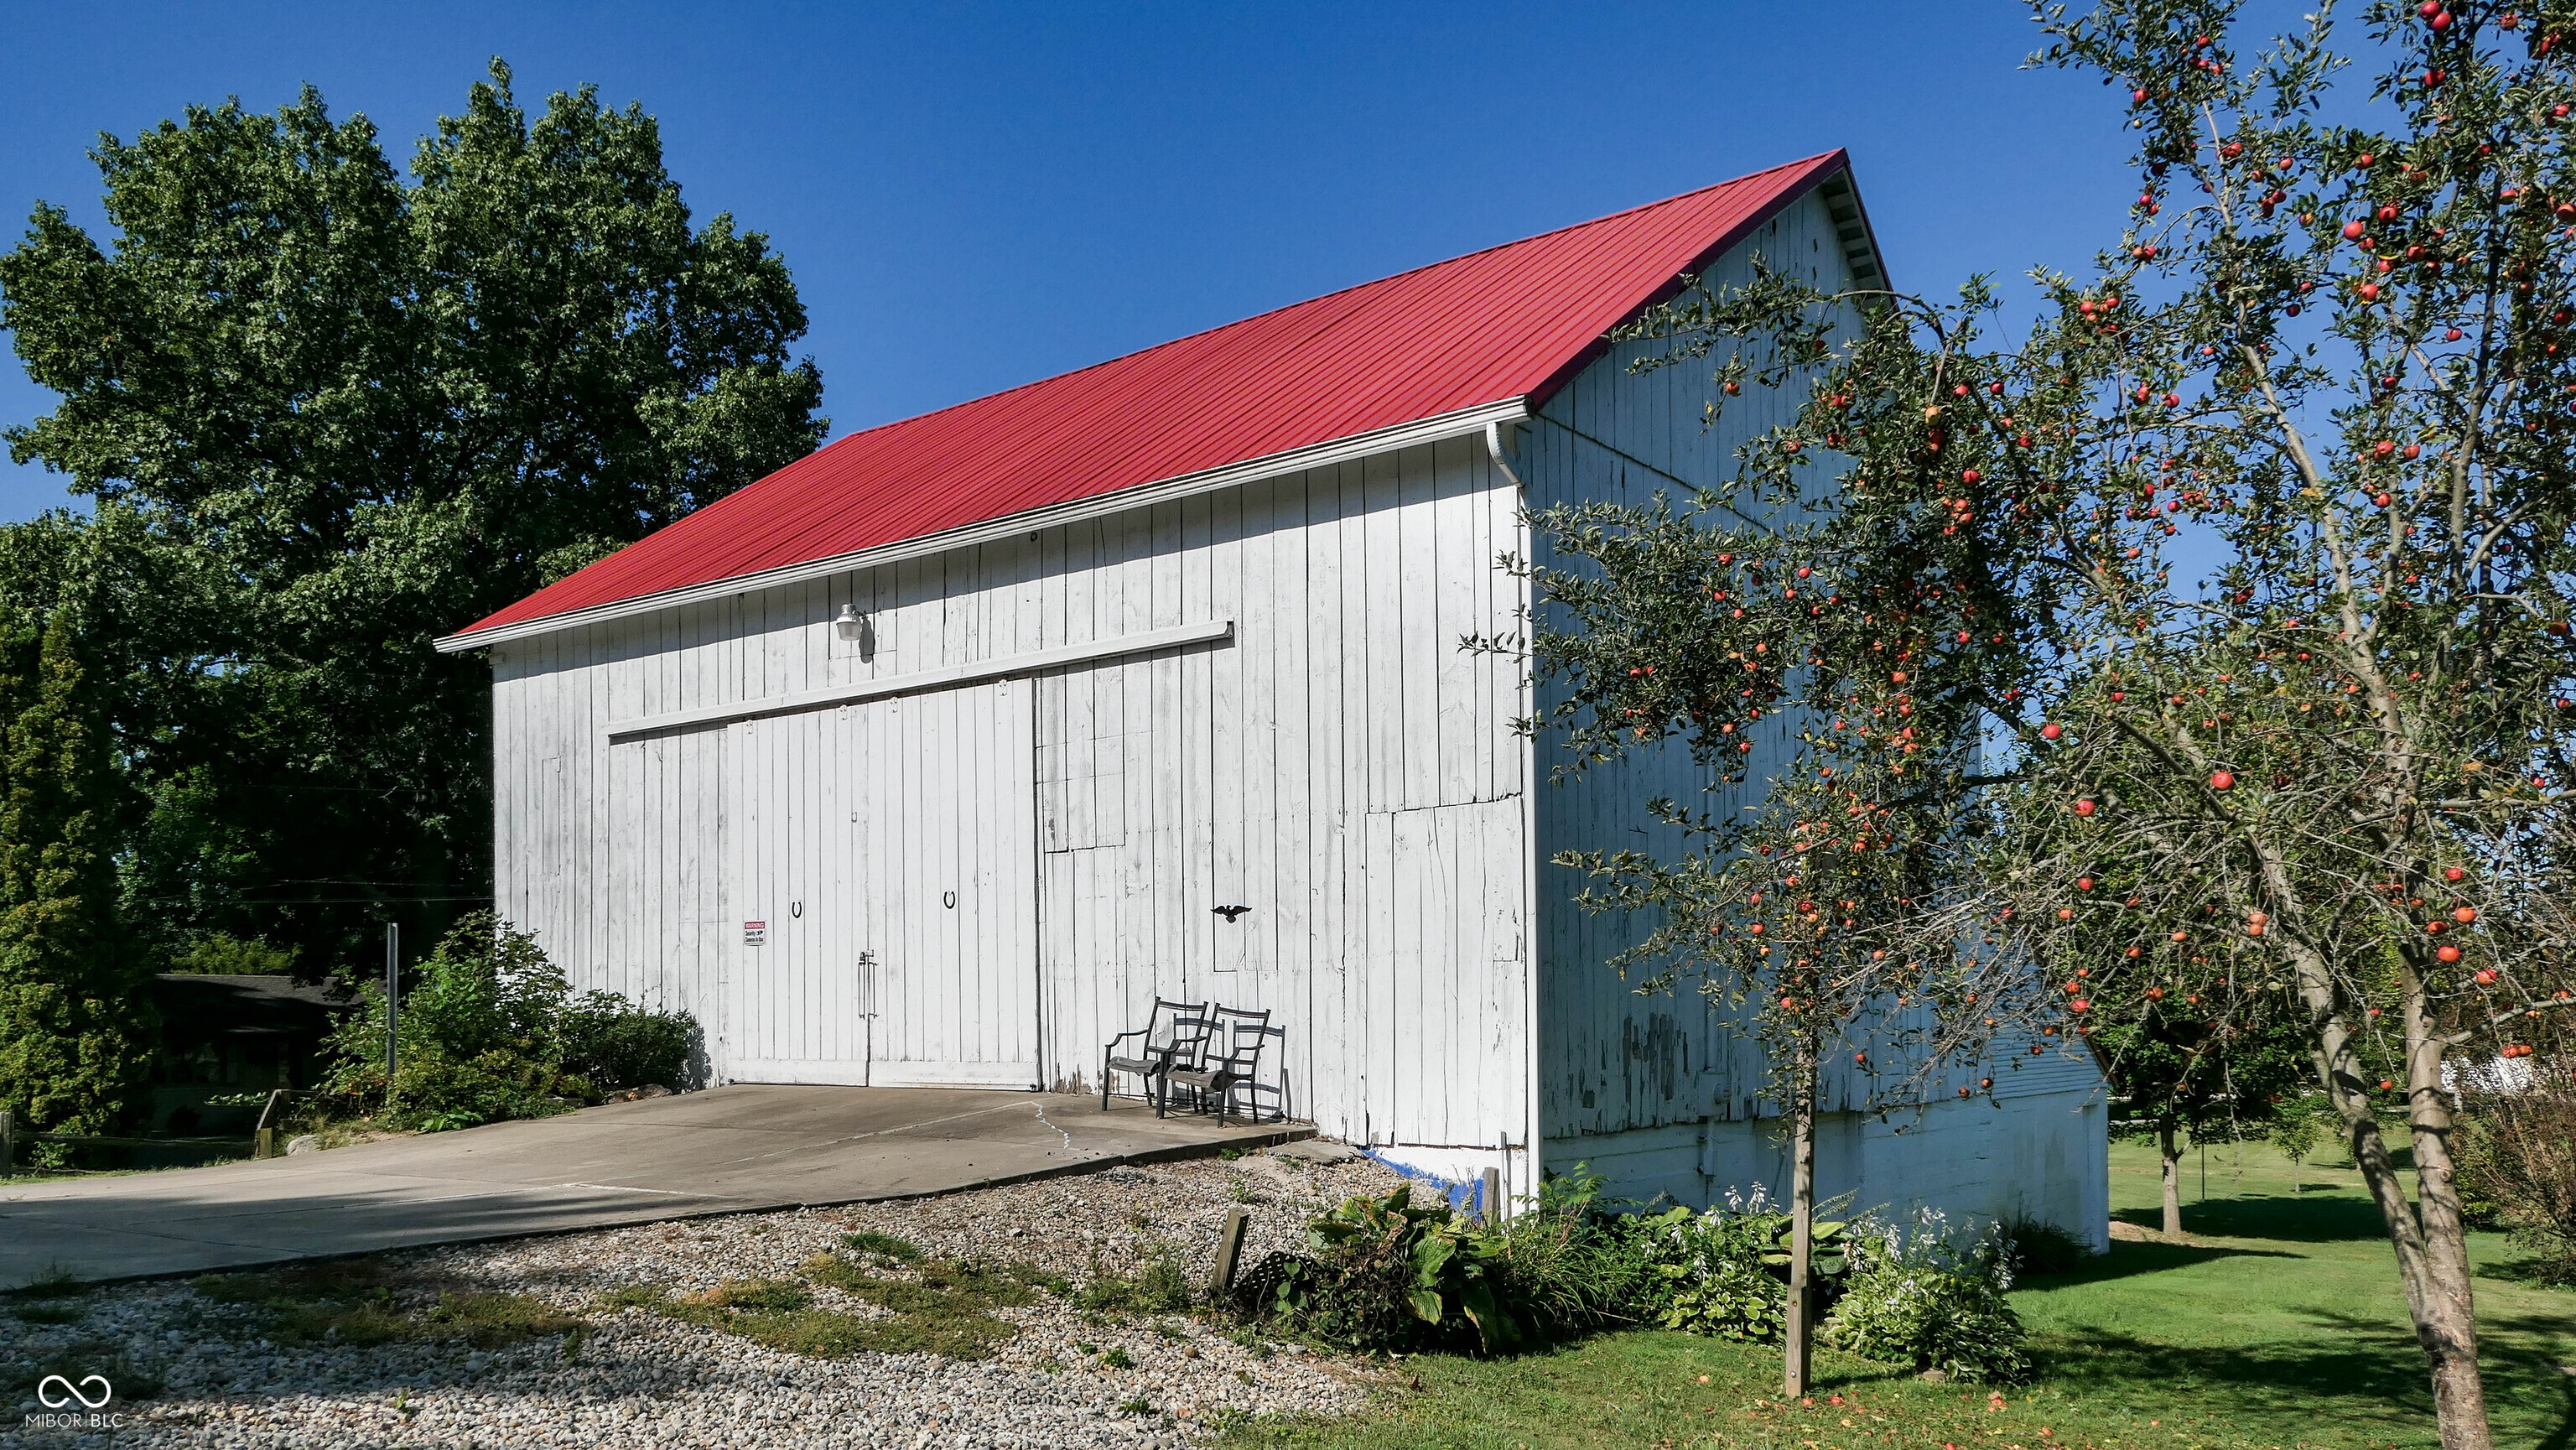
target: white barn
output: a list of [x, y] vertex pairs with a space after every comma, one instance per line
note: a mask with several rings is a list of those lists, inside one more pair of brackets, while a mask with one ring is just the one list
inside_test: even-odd
[[[1692, 273], [1741, 278], [1755, 253], [1826, 283], [1876, 280], [1881, 267], [1845, 157], [1837, 152], [1348, 290], [838, 442], [439, 643], [490, 652], [498, 910], [535, 934], [575, 981], [696, 1015], [712, 1080], [1096, 1090], [1102, 1044], [1164, 996], [1273, 1010], [1263, 1104], [1448, 1178], [1498, 1164], [1515, 1190], [1583, 1161], [1625, 1192], [1694, 1201], [1782, 1176], [1782, 1148], [1756, 1119], [1761, 1074], [1696, 997], [1639, 998], [1601, 965], [1629, 927], [1577, 911], [1558, 850], [1639, 839], [1645, 799], [1699, 788], [1687, 754], [1550, 788], [1547, 751], [1510, 728], [1535, 703], [1520, 671], [1460, 640], [1513, 629], [1527, 590], [1497, 559], [1531, 549], [1522, 510], [1579, 498], [1639, 498], [1721, 476], [1737, 438], [1779, 416], [1754, 397], [1704, 432], [1698, 369], [1630, 376], [1603, 337]], [[2084, 1059], [2016, 1056], [1993, 1097], [1868, 1113], [1861, 1082], [1835, 1081], [1818, 1157], [1823, 1192], [2045, 1218], [2100, 1242], [2107, 1214], [2103, 1087]]]

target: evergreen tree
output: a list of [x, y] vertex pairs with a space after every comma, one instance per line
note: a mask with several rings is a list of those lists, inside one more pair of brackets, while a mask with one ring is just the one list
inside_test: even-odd
[[153, 1017], [142, 974], [117, 920], [111, 801], [117, 788], [111, 740], [97, 677], [85, 661], [80, 627], [69, 610], [57, 610], [39, 637], [18, 632], [1, 647], [0, 698], [8, 712], [0, 787], [0, 1104], [42, 1130], [105, 1133], [133, 1106], [147, 1060]]

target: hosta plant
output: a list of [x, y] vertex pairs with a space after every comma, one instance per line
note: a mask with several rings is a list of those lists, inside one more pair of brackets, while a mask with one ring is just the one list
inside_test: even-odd
[[1498, 1295], [1507, 1247], [1503, 1236], [1460, 1218], [1447, 1206], [1415, 1207], [1409, 1184], [1381, 1197], [1352, 1197], [1309, 1223], [1306, 1254], [1282, 1264], [1270, 1310], [1320, 1339], [1367, 1352], [1443, 1344], [1485, 1351], [1511, 1346], [1523, 1339], [1523, 1328]]
[[1852, 1273], [1818, 1333], [1825, 1343], [1865, 1357], [1972, 1381], [2011, 1381], [2029, 1371], [2025, 1329], [2005, 1297], [2011, 1283], [2009, 1246], [1997, 1228], [1970, 1237], [1954, 1228], [1938, 1210], [1923, 1209], [1906, 1222], [1871, 1221], [1856, 1231], [1851, 1248]]

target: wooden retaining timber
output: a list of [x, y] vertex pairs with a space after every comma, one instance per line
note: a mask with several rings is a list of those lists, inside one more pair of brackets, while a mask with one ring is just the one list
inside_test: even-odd
[[12, 1110], [0, 1109], [0, 1179], [15, 1176], [18, 1143], [55, 1143], [68, 1145], [137, 1148], [167, 1147], [227, 1149], [250, 1148], [252, 1157], [264, 1159], [276, 1156], [274, 1117], [284, 1097], [302, 1090], [280, 1088], [271, 1092], [251, 1136], [136, 1137], [35, 1132], [17, 1129]]

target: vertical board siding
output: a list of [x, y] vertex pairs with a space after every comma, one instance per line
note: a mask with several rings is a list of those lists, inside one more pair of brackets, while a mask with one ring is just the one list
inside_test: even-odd
[[[1461, 651], [1461, 637], [1509, 631], [1520, 588], [1495, 562], [1514, 536], [1518, 494], [1475, 439], [1460, 438], [891, 566], [495, 647], [496, 845], [504, 910], [538, 933], [574, 980], [692, 1011], [708, 1035], [709, 1069], [829, 1079], [835, 1061], [914, 1062], [1034, 1058], [1048, 1086], [1096, 1091], [1100, 1044], [1142, 1021], [1156, 995], [1272, 1011], [1261, 1101], [1353, 1139], [1475, 1145], [1528, 1130], [1526, 744], [1509, 733], [1520, 681], [1513, 663]], [[608, 743], [609, 724], [648, 713], [734, 703], [1217, 618], [1237, 621], [1234, 642], [1052, 669], [1024, 683], [1017, 771], [992, 764], [1011, 749], [977, 687]], [[1009, 790], [1023, 792], [1031, 902], [1023, 937], [992, 929], [973, 946], [954, 936], [954, 912], [904, 917], [900, 951], [962, 964], [928, 980], [881, 960], [873, 977], [850, 960], [864, 927], [831, 903], [871, 898], [870, 880], [935, 905], [942, 862], [996, 862], [1013, 847], [992, 837]], [[976, 954], [1024, 964], [1036, 995], [1023, 1004], [996, 972], [964, 969]], [[828, 623], [843, 602], [870, 612], [869, 636], [841, 642]], [[743, 949], [740, 921], [771, 919], [771, 947]], [[939, 1022], [973, 1035], [953, 1044], [930, 1039]], [[895, 763], [888, 783], [868, 785], [872, 760]], [[1043, 1035], [1015, 1047], [1009, 1023]]]
[[[1669, 856], [1685, 845], [1678, 831], [1653, 823], [1646, 803], [1660, 795], [1700, 810], [1731, 813], [1754, 800], [1763, 780], [1791, 758], [1790, 721], [1776, 716], [1755, 730], [1748, 783], [1710, 791], [1713, 776], [1676, 744], [1550, 783], [1571, 757], [1545, 736], [1534, 751], [1540, 1043], [1539, 1092], [1544, 1130], [1553, 1140], [1612, 1134], [1751, 1114], [1764, 1086], [1764, 1065], [1705, 998], [1690, 988], [1643, 998], [1607, 963], [1651, 927], [1620, 914], [1586, 912], [1573, 902], [1583, 885], [1578, 873], [1551, 863], [1558, 851], [1636, 849]], [[1657, 350], [1654, 344], [1629, 342], [1583, 371], [1524, 430], [1524, 460], [1533, 508], [1597, 501], [1639, 507], [1661, 495], [1685, 505], [1689, 491], [1730, 477], [1738, 445], [1796, 416], [1797, 389], [1753, 390], [1730, 402], [1718, 427], [1702, 426], [1711, 373], [1723, 357], [1635, 375], [1628, 364]], [[1749, 281], [1754, 253], [1829, 287], [1847, 281], [1843, 255], [1821, 201], [1811, 198], [1790, 208], [1708, 271], [1715, 284]]]
[[[1710, 791], [1713, 776], [1676, 745], [1550, 783], [1570, 757], [1543, 736], [1533, 754], [1539, 1107], [1549, 1162], [1590, 1161], [1624, 1192], [1705, 1202], [1728, 1186], [1776, 1177], [1746, 1121], [1778, 1114], [1763, 1055], [1728, 1023], [1729, 1011], [1691, 988], [1644, 998], [1608, 962], [1647, 932], [1651, 923], [1578, 908], [1579, 874], [1551, 863], [1558, 851], [1634, 848], [1669, 856], [1685, 844], [1677, 831], [1653, 823], [1646, 804], [1658, 795], [1719, 815], [1742, 810], [1793, 757], [1795, 720], [1777, 714], [1753, 730], [1748, 782]], [[1594, 501], [1637, 506], [1721, 482], [1735, 472], [1735, 449], [1795, 417], [1801, 395], [1796, 386], [1733, 398], [1716, 428], [1702, 426], [1711, 373], [1722, 358], [1633, 375], [1627, 365], [1654, 348], [1625, 343], [1579, 375], [1524, 429], [1523, 468], [1534, 508]], [[2048, 1050], [2034, 1057], [2020, 1042], [2000, 1044], [1990, 1064], [1960, 1066], [1953, 1078], [1995, 1077], [1996, 1091], [1958, 1104], [1947, 1099], [1864, 1121], [1874, 1082], [1841, 1060], [1825, 1071], [1820, 1097], [1851, 1150], [1832, 1191], [1861, 1188], [1873, 1197], [1948, 1202], [1956, 1209], [2008, 1212], [2010, 1203], [1925, 1174], [1922, 1144], [1987, 1142], [2008, 1117], [2031, 1142], [2009, 1150], [2016, 1162], [2058, 1164], [2063, 1180], [2030, 1186], [2050, 1215], [2077, 1201], [2085, 1135], [2100, 1130], [2075, 1107], [2099, 1091], [2099, 1077], [2080, 1055]], [[1754, 252], [1823, 286], [1849, 285], [1843, 257], [1821, 200], [1797, 203], [1708, 271], [1712, 282], [1748, 281]], [[1821, 458], [1808, 475], [1821, 497], [1833, 463]], [[2052, 1105], [2034, 1116], [2012, 1106], [2028, 1099]], [[2093, 1236], [2078, 1214], [2058, 1220]], [[1872, 1057], [1893, 1062], [1894, 1044]]]

